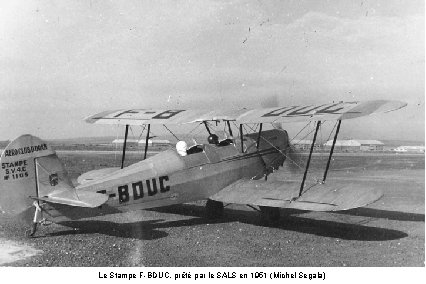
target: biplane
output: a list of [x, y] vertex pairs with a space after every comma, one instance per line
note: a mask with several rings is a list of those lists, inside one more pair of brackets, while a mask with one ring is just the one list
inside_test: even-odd
[[[136, 109], [105, 111], [86, 118], [86, 122], [94, 124], [114, 124], [126, 126], [121, 167], [99, 169], [82, 174], [77, 180], [78, 184], [74, 186], [61, 162], [52, 148], [42, 140], [31, 135], [23, 135], [15, 139], [6, 147], [1, 156], [0, 183], [0, 209], [5, 213], [20, 216], [29, 216], [32, 223], [31, 236], [36, 232], [37, 224], [48, 221], [57, 223], [100, 215], [166, 206], [206, 199], [206, 212], [213, 217], [220, 217], [223, 213], [224, 204], [234, 203], [247, 205], [258, 209], [264, 218], [276, 222], [280, 217], [280, 209], [296, 209], [314, 211], [336, 211], [365, 206], [379, 199], [383, 194], [373, 188], [367, 188], [354, 184], [327, 184], [326, 179], [342, 120], [351, 119], [372, 114], [389, 112], [405, 107], [405, 102], [377, 100], [361, 102], [343, 102], [319, 105], [230, 110]], [[124, 168], [124, 163], [129, 125], [146, 125], [146, 141], [150, 138], [150, 128], [177, 124], [195, 124], [204, 125], [208, 142], [189, 146], [182, 140], [174, 147], [147, 158], [148, 143], [145, 143], [144, 159]], [[290, 146], [288, 133], [280, 125], [287, 122], [312, 122], [315, 126], [312, 144], [301, 181], [275, 181], [267, 178], [282, 166], [288, 155]], [[333, 143], [322, 178], [309, 184], [306, 179], [315, 142], [319, 128], [324, 121], [333, 121], [336, 125]], [[210, 127], [214, 123], [223, 124], [226, 136], [220, 140]], [[243, 125], [257, 124], [256, 132], [251, 133], [244, 132]], [[275, 126], [268, 130], [262, 128], [265, 123]]]

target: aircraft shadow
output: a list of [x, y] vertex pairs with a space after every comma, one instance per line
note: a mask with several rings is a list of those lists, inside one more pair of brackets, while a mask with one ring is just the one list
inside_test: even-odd
[[144, 240], [151, 240], [166, 237], [169, 235], [165, 232], [160, 230], [155, 230], [155, 224], [164, 221], [162, 218], [157, 220], [144, 221], [129, 223], [124, 223], [122, 224], [108, 221], [90, 220], [83, 220], [62, 222], [59, 224], [67, 227], [71, 227], [73, 229], [67, 229], [46, 234], [46, 236], [58, 236], [80, 234], [96, 234], [96, 233], [124, 238], [134, 238]]
[[161, 230], [161, 229], [173, 227], [183, 227], [188, 226], [188, 227], [210, 223], [214, 223], [216, 222], [202, 218], [193, 218], [188, 220], [166, 221], [163, 219], [144, 221], [129, 223], [119, 223], [108, 221], [88, 220], [68, 221], [59, 223], [62, 225], [73, 228], [55, 232], [47, 233], [46, 236], [57, 236], [77, 234], [93, 234], [97, 233], [124, 238], [132, 238], [142, 240], [152, 240], [167, 237], [169, 234]]
[[[344, 223], [335, 221], [319, 220], [302, 217], [291, 214], [303, 213], [307, 211], [295, 210], [286, 210], [286, 215], [282, 216], [278, 224], [272, 227], [279, 228], [284, 230], [312, 234], [320, 236], [337, 238], [349, 240], [372, 241], [383, 241], [403, 238], [409, 236], [405, 233], [397, 230], [367, 226], [359, 224]], [[239, 222], [259, 226], [265, 226], [259, 218], [259, 213], [254, 211], [249, 211], [234, 209], [225, 209], [224, 216], [220, 221], [215, 220], [212, 222]], [[213, 221], [205, 218], [205, 210], [203, 206], [188, 204], [182, 204], [173, 206], [151, 209], [148, 210], [160, 212], [178, 214], [202, 218], [207, 224]]]
[[[97, 233], [124, 238], [133, 238], [143, 240], [152, 240], [166, 237], [170, 234], [161, 230], [165, 228], [192, 226], [216, 223], [220, 223], [239, 222], [257, 226], [267, 226], [259, 219], [259, 212], [225, 208], [224, 217], [212, 220], [205, 217], [205, 206], [189, 204], [182, 204], [152, 209], [147, 209], [151, 211], [195, 217], [194, 218], [182, 220], [168, 221], [161, 219], [128, 223], [118, 223], [107, 221], [89, 220], [71, 221], [63, 222], [60, 224], [77, 229], [64, 230], [59, 232], [48, 233], [47, 236], [54, 236], [76, 234], [92, 234]], [[397, 230], [367, 226], [360, 224], [345, 223], [325, 220], [319, 220], [298, 216], [297, 213], [303, 213], [306, 211], [294, 210], [286, 210], [286, 215], [283, 215], [279, 223], [271, 227], [278, 228], [283, 230], [311, 234], [319, 236], [343, 239], [348, 240], [371, 241], [382, 241], [399, 239], [409, 236], [405, 233]], [[389, 218], [397, 214], [391, 210], [388, 217], [387, 211], [379, 213], [380, 210], [370, 209], [365, 211], [355, 212], [358, 216], [385, 218]], [[406, 219], [412, 220], [412, 218], [406, 217], [402, 217]], [[421, 216], [413, 216], [416, 218], [421, 219]], [[348, 212], [347, 214], [354, 214], [354, 212]]]
[[399, 221], [425, 222], [425, 214], [410, 213], [395, 211], [383, 210], [368, 208], [356, 208], [358, 209], [353, 209], [345, 211], [336, 212], [336, 213], [348, 215], [368, 217], [376, 218], [380, 218]]

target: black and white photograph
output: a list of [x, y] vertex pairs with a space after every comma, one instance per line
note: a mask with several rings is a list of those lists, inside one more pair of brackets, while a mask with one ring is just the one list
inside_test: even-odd
[[[147, 276], [137, 268], [217, 268], [198, 277], [244, 280], [238, 269], [255, 268], [244, 276], [280, 281], [290, 278], [334, 278], [326, 268], [421, 268], [425, 269], [425, 2], [420, 0], [109, 0], [56, 1], [52, 0], [0, 0], [0, 270], [27, 267], [133, 268], [139, 281]], [[103, 274], [96, 269], [87, 280], [102, 278], [128, 278], [133, 274]], [[159, 275], [175, 280], [186, 276], [167, 272]]]

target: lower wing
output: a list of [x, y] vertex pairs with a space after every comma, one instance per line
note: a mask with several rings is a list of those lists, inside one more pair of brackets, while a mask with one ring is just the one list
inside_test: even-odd
[[250, 205], [274, 207], [314, 211], [340, 211], [365, 206], [380, 199], [383, 195], [379, 190], [362, 186], [352, 183], [339, 183], [331, 185], [318, 183], [305, 187], [303, 194], [298, 198], [299, 193], [300, 183], [285, 181], [275, 181], [271, 182], [262, 180], [240, 180], [225, 188], [211, 197], [210, 199], [226, 203], [246, 204]]

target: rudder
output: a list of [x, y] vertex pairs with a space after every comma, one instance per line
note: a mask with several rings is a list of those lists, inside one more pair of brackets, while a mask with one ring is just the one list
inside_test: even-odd
[[55, 152], [47, 143], [36, 137], [28, 134], [20, 136], [14, 140], [6, 147], [1, 156], [0, 161], [0, 210], [11, 215], [16, 215], [21, 213], [31, 207], [34, 201], [31, 197], [42, 197], [47, 195], [59, 187], [72, 189], [73, 187], [63, 166]]

